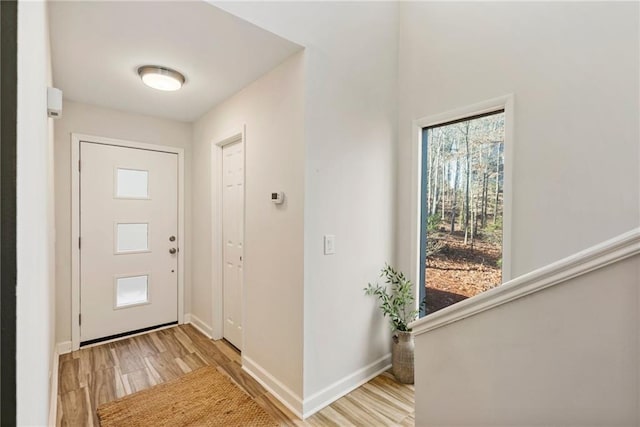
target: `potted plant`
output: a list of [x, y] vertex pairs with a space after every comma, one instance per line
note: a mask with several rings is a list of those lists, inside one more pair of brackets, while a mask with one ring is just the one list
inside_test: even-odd
[[408, 324], [417, 318], [420, 309], [415, 306], [414, 288], [410, 280], [405, 277], [403, 273], [399, 272], [386, 263], [380, 274], [385, 280], [386, 286], [368, 284], [364, 290], [366, 295], [373, 295], [378, 297], [383, 315], [389, 318], [393, 331], [392, 354], [392, 371], [397, 380], [402, 383], [409, 384], [414, 384], [414, 341]]

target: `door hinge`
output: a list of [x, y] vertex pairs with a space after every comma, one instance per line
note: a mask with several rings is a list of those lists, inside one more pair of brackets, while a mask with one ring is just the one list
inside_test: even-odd
[[78, 172], [82, 171], [81, 170], [81, 162], [82, 161], [78, 160]]
[[81, 312], [79, 315], [79, 325], [81, 325]]
[[81, 249], [81, 237], [79, 237], [78, 240], [78, 248]]

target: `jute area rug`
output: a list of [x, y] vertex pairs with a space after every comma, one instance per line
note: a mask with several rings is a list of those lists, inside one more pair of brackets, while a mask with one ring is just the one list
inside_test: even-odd
[[212, 367], [203, 367], [172, 381], [160, 384], [98, 407], [97, 413], [102, 427], [185, 426], [273, 426], [278, 425], [269, 414], [238, 387]]

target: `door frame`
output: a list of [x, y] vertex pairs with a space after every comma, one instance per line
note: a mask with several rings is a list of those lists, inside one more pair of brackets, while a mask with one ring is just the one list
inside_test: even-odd
[[[212, 299], [212, 322], [211, 333], [214, 340], [222, 339], [224, 334], [223, 283], [223, 272], [224, 264], [222, 236], [223, 232], [222, 211], [223, 187], [223, 160], [222, 151], [225, 146], [235, 143], [241, 143], [243, 151], [243, 216], [242, 220], [243, 234], [243, 258], [242, 281], [244, 290], [245, 263], [246, 259], [245, 252], [246, 228], [246, 125], [233, 129], [212, 140], [211, 145], [211, 244], [213, 261], [211, 265]], [[243, 332], [242, 337], [242, 347], [245, 348], [244, 322], [245, 318], [245, 292], [243, 291], [241, 299]]]
[[423, 299], [424, 283], [420, 283], [424, 276], [424, 272], [420, 272], [422, 252], [422, 231], [426, 226], [426, 218], [422, 218], [422, 190], [423, 174], [422, 165], [424, 153], [422, 149], [423, 143], [423, 129], [445, 123], [478, 115], [504, 110], [505, 117], [504, 140], [503, 228], [502, 257], [502, 283], [509, 281], [512, 277], [511, 263], [512, 233], [512, 205], [514, 133], [514, 94], [506, 95], [469, 105], [442, 113], [417, 119], [412, 121], [411, 146], [412, 151], [411, 210], [411, 227], [410, 252], [411, 256], [409, 278], [417, 285], [415, 291], [417, 303]]
[[71, 133], [71, 140], [71, 314], [72, 350], [80, 349], [80, 326], [79, 322], [80, 308], [80, 249], [78, 244], [80, 236], [80, 172], [79, 167], [81, 142], [87, 142], [127, 148], [133, 148], [177, 154], [178, 158], [178, 234], [179, 238], [178, 265], [178, 293], [177, 298], [178, 310], [178, 324], [184, 324], [184, 254], [186, 246], [184, 215], [184, 185], [185, 181], [184, 154], [183, 148], [110, 138], [77, 133]]

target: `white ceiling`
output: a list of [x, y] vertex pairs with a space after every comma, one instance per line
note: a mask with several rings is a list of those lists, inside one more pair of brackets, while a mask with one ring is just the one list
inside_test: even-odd
[[[214, 106], [273, 68], [302, 47], [240, 19], [204, 2], [166, 2], [162, 1], [128, 2], [55, 1], [50, 3], [50, 29], [54, 85], [62, 90], [66, 99], [108, 107], [120, 110], [192, 122]], [[137, 74], [137, 67], [148, 64], [159, 65], [178, 70], [186, 76], [186, 83], [178, 92], [161, 92], [143, 85]]]

